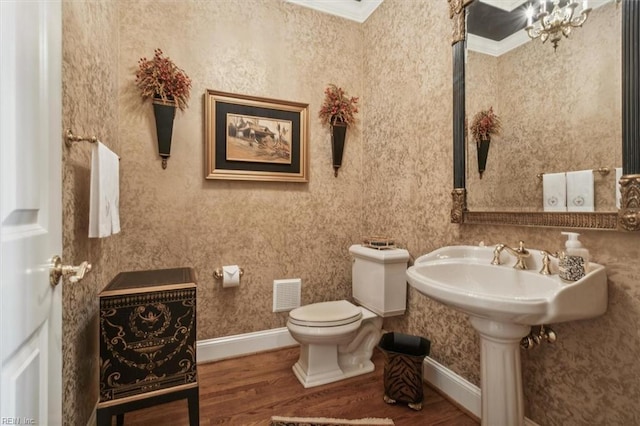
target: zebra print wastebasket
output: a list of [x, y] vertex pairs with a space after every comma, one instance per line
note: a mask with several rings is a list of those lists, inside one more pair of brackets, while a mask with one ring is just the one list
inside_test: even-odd
[[408, 403], [409, 408], [416, 410], [422, 410], [423, 392], [422, 366], [424, 358], [429, 354], [430, 346], [430, 341], [425, 338], [398, 333], [391, 332], [383, 335], [378, 345], [384, 356], [385, 361], [384, 366], [384, 402], [391, 404], [398, 402]]

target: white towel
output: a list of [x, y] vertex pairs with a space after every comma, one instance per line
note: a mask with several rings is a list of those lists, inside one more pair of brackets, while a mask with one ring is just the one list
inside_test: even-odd
[[97, 237], [100, 238], [119, 233], [120, 229], [119, 208], [119, 157], [99, 141], [92, 146], [89, 225], [89, 237], [93, 238]]
[[594, 185], [593, 170], [582, 170], [584, 171], [567, 172], [567, 210], [574, 212], [594, 212]]
[[567, 211], [566, 196], [566, 173], [545, 173], [543, 176], [543, 210], [549, 212], [560, 212]]
[[620, 185], [619, 183], [622, 176], [622, 168], [616, 168], [615, 171], [615, 184], [616, 204], [616, 208], [620, 210], [621, 202], [621, 190]]

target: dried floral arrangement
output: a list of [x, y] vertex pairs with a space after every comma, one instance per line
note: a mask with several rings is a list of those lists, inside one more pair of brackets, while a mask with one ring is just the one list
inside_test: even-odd
[[177, 107], [183, 110], [187, 107], [190, 94], [191, 85], [191, 81], [187, 74], [180, 68], [168, 57], [163, 54], [162, 50], [158, 48], [154, 50], [154, 55], [152, 59], [148, 59], [145, 57], [139, 58], [135, 83], [141, 91], [143, 99], [152, 98], [160, 98], [164, 102], [169, 102], [174, 101]]
[[490, 136], [493, 134], [499, 134], [502, 129], [500, 118], [496, 115], [491, 107], [487, 110], [482, 110], [475, 115], [472, 121], [471, 128], [471, 132], [475, 141], [477, 142], [490, 140]]
[[357, 103], [359, 99], [358, 97], [350, 97], [342, 88], [338, 87], [334, 84], [329, 84], [325, 91], [325, 98], [319, 113], [319, 116], [323, 123], [332, 125], [337, 122], [342, 122], [348, 125], [353, 124], [355, 120], [355, 115], [358, 111]]

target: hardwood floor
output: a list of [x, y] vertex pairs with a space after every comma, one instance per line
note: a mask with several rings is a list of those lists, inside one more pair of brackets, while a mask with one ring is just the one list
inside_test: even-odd
[[[478, 421], [463, 412], [431, 388], [425, 385], [422, 411], [414, 411], [404, 404], [390, 405], [383, 402], [383, 355], [376, 349], [373, 359], [377, 368], [374, 372], [338, 382], [306, 389], [297, 381], [291, 369], [299, 354], [299, 347], [293, 347], [239, 358], [198, 365], [200, 397], [200, 425], [268, 425], [271, 415], [284, 416], [330, 417], [357, 419], [365, 417], [385, 417], [393, 419], [396, 426], [428, 425], [458, 426], [479, 425]], [[125, 426], [169, 425], [173, 426], [188, 425], [187, 401], [181, 400], [125, 414]]]

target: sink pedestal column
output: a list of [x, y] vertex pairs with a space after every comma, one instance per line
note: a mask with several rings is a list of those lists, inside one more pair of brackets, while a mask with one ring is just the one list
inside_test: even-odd
[[517, 324], [505, 323], [477, 317], [470, 316], [470, 320], [474, 328], [479, 332], [481, 345], [481, 397], [482, 401], [481, 424], [485, 426], [522, 426], [524, 422], [523, 392], [521, 375], [520, 340], [529, 333], [530, 327]]

